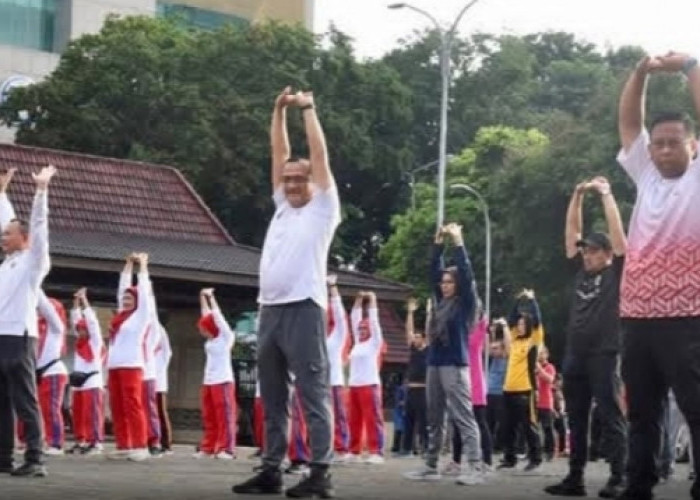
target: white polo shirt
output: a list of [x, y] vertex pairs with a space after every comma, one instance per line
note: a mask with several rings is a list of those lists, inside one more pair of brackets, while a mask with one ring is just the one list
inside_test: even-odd
[[359, 324], [362, 318], [361, 311], [356, 308], [353, 311], [351, 319], [354, 340], [355, 342], [350, 354], [350, 363], [349, 386], [354, 387], [372, 385], [380, 385], [381, 381], [379, 371], [379, 357], [381, 350], [383, 341], [382, 332], [379, 322], [377, 308], [368, 308], [369, 329], [371, 333], [370, 338], [362, 342], [359, 341]]
[[45, 320], [47, 325], [47, 329], [44, 341], [39, 345], [40, 351], [38, 354], [36, 364], [37, 368], [43, 367], [54, 360], [58, 359], [59, 361], [50, 366], [44, 373], [43, 376], [62, 375], [67, 375], [67, 370], [65, 364], [61, 360], [65, 344], [65, 335], [67, 327], [50, 301], [43, 291], [39, 290], [39, 297], [37, 309], [39, 316]]
[[316, 188], [309, 203], [299, 208], [291, 207], [285, 197], [281, 187], [276, 190], [273, 197], [276, 206], [276, 210], [268, 228], [263, 247], [260, 265], [260, 291], [258, 300], [261, 305], [277, 305], [311, 299], [324, 309], [327, 307], [326, 273], [329, 248], [335, 231], [341, 220], [340, 204], [336, 186], [332, 186], [324, 191]]
[[155, 351], [156, 365], [156, 392], [168, 392], [168, 369], [172, 354], [172, 350], [167, 332], [162, 325], [158, 324], [160, 331], [160, 341]]
[[326, 338], [326, 343], [329, 361], [330, 383], [331, 386], [345, 386], [343, 367], [343, 361], [342, 357], [348, 334], [347, 318], [342, 301], [341, 296], [331, 297], [330, 304], [334, 320], [334, 325], [333, 329]]
[[206, 358], [203, 385], [215, 385], [234, 381], [231, 352], [235, 342], [235, 336], [219, 309], [214, 309], [211, 311], [215, 323], [218, 328], [219, 332], [217, 337], [209, 339], [205, 342], [205, 350]]

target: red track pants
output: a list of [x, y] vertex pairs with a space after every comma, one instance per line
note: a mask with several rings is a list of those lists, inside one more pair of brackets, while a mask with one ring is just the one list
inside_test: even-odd
[[199, 449], [202, 453], [213, 454], [224, 452], [235, 454], [236, 440], [236, 405], [234, 384], [230, 382], [213, 385], [203, 385], [201, 391], [201, 410], [204, 433]]
[[260, 450], [264, 450], [264, 412], [263, 405], [261, 397], [256, 397], [254, 401], [253, 427], [254, 433], [255, 444]]
[[350, 387], [349, 392], [349, 416], [350, 438], [350, 452], [357, 455], [362, 453], [364, 439], [366, 438], [366, 445], [369, 453], [382, 455], [384, 446], [384, 428], [381, 399], [381, 388], [377, 385]]
[[294, 391], [292, 399], [291, 418], [291, 430], [289, 439], [288, 454], [290, 461], [295, 462], [302, 462], [309, 463], [311, 453], [310, 453], [307, 428], [300, 399], [297, 395], [297, 391]]
[[41, 376], [38, 390], [40, 407], [43, 421], [45, 438], [47, 446], [55, 448], [63, 448], [65, 439], [64, 422], [62, 411], [62, 406], [68, 378], [66, 374], [59, 374], [55, 375]]
[[345, 387], [341, 386], [332, 386], [332, 395], [334, 422], [334, 451], [343, 454], [349, 451], [350, 432], [348, 422], [346, 409], [347, 407], [347, 393]]
[[103, 390], [99, 388], [82, 390], [73, 390], [72, 405], [74, 435], [76, 443], [94, 445], [104, 441], [104, 417], [103, 404], [104, 406]]
[[156, 393], [156, 379], [143, 380], [142, 387], [142, 399], [144, 411], [144, 416], [147, 426], [147, 441], [149, 447], [160, 447], [161, 435], [161, 430]]
[[109, 370], [108, 381], [108, 386], [114, 433], [117, 449], [124, 450], [147, 448], [147, 429], [142, 401], [143, 391], [143, 376], [141, 368], [115, 368]]

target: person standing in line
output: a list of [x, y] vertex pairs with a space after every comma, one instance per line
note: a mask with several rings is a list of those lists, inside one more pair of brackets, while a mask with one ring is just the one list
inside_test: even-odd
[[346, 409], [347, 405], [347, 398], [343, 368], [343, 352], [349, 336], [347, 315], [337, 285], [337, 275], [329, 275], [327, 280], [330, 296], [328, 312], [328, 332], [326, 340], [329, 362], [331, 393], [333, 405], [334, 427], [334, 463], [344, 463], [347, 459], [350, 441], [350, 433]]
[[553, 385], [556, 375], [556, 368], [549, 361], [549, 351], [547, 347], [543, 346], [539, 354], [535, 372], [537, 379], [537, 389], [538, 393], [537, 402], [537, 407], [538, 419], [544, 439], [544, 453], [546, 461], [552, 461], [554, 457], [555, 447], [554, 425], [553, 418], [554, 411], [553, 390]]
[[[151, 321], [150, 280], [148, 270], [148, 256], [145, 252], [128, 255], [121, 277], [117, 295], [118, 309], [110, 324], [108, 358], [107, 358], [109, 398], [111, 409], [116, 450], [107, 456], [111, 459], [126, 459], [139, 462], [147, 459], [150, 455], [147, 446], [147, 427], [143, 406], [143, 390], [144, 340]], [[139, 265], [138, 286], [129, 286], [132, 280], [134, 263]]]
[[[150, 312], [151, 316], [148, 329], [144, 341], [144, 366], [142, 388], [143, 394], [142, 396], [145, 420], [147, 425], [148, 439], [148, 450], [152, 458], [160, 458], [163, 454], [160, 444], [162, 437], [158, 407], [156, 389], [158, 371], [157, 368], [158, 364], [156, 354], [156, 350], [161, 340], [161, 327], [158, 317], [157, 306], [152, 281], [149, 288]], [[123, 287], [129, 286], [130, 282]]]
[[[47, 472], [43, 462], [43, 432], [37, 392], [36, 374], [37, 314], [36, 308], [41, 285], [50, 268], [48, 221], [48, 185], [57, 171], [52, 165], [44, 168], [37, 174], [32, 174], [36, 187], [29, 224], [14, 217], [14, 212], [6, 194], [7, 188], [15, 172], [12, 168], [0, 177], [0, 228], [2, 232], [1, 246], [5, 257], [0, 266], [0, 472], [24, 477], [45, 477]], [[25, 429], [26, 445], [23, 465], [15, 469], [13, 462], [15, 423], [15, 413]]]
[[553, 391], [554, 413], [554, 429], [556, 433], [556, 456], [561, 457], [568, 456], [568, 448], [569, 434], [565, 401], [563, 390], [563, 378], [560, 372], [555, 375], [555, 381]]
[[523, 471], [530, 473], [539, 470], [542, 461], [541, 442], [536, 412], [536, 389], [535, 368], [539, 350], [544, 343], [544, 332], [539, 307], [535, 298], [534, 291], [525, 289], [518, 296], [509, 320], [509, 329], [514, 335], [505, 337], [508, 365], [504, 385], [504, 457], [498, 469], [514, 468], [517, 464], [516, 450], [518, 429], [522, 429], [528, 448], [528, 463]]
[[409, 359], [406, 372], [407, 388], [405, 411], [405, 425], [402, 446], [400, 452], [403, 456], [410, 456], [416, 448], [415, 443], [417, 439], [423, 453], [428, 449], [428, 437], [426, 395], [427, 350], [428, 346], [424, 330], [415, 328], [415, 314], [418, 309], [418, 301], [410, 298], [407, 304], [407, 313], [405, 325], [406, 342], [410, 350]]
[[[578, 269], [570, 308], [566, 352], [563, 365], [564, 389], [571, 433], [571, 449], [568, 474], [562, 482], [545, 488], [546, 493], [564, 496], [585, 495], [584, 473], [589, 449], [590, 418], [593, 400], [600, 419], [601, 441], [605, 443], [606, 458], [610, 464], [610, 478], [598, 494], [603, 498], [615, 498], [623, 491], [626, 459], [626, 424], [621, 404], [621, 385], [619, 369], [622, 334], [619, 316], [619, 286], [627, 245], [622, 222], [616, 202], [607, 179], [598, 177], [580, 184], [574, 190], [567, 213], [565, 240], [567, 257], [573, 261]], [[586, 191], [596, 192], [602, 204], [609, 234], [595, 232], [582, 239], [583, 226], [582, 207]]]
[[[422, 481], [440, 480], [441, 476], [438, 467], [439, 454], [442, 446], [446, 411], [449, 418], [458, 426], [467, 461], [466, 468], [457, 480], [458, 484], [472, 485], [484, 482], [479, 428], [474, 415], [471, 398], [471, 386], [468, 368], [467, 332], [474, 326], [477, 298], [472, 268], [464, 245], [461, 226], [453, 223], [440, 229], [436, 235], [431, 262], [431, 284], [435, 303], [428, 329], [429, 341], [426, 378], [428, 418], [430, 432], [429, 447], [424, 468], [404, 474], [407, 479]], [[443, 242], [446, 235], [450, 238], [455, 248], [454, 254], [455, 266], [445, 268], [443, 261]]]
[[503, 394], [503, 387], [508, 363], [505, 347], [504, 339], [506, 335], [510, 338], [507, 323], [504, 318], [498, 318], [493, 325], [494, 336], [491, 342], [488, 379], [487, 412], [487, 417], [490, 431], [493, 441], [493, 452], [500, 453], [503, 449], [503, 421], [504, 417]]
[[365, 441], [369, 455], [364, 460], [367, 464], [376, 465], [384, 463], [383, 453], [385, 438], [382, 404], [382, 390], [379, 367], [383, 343], [382, 330], [379, 321], [379, 315], [376, 295], [372, 292], [359, 292], [350, 315], [351, 329], [353, 336], [353, 347], [350, 354], [349, 389], [350, 456], [346, 459], [348, 463], [357, 463], [362, 461], [361, 457], [363, 445]]
[[159, 341], [155, 349], [156, 371], [156, 394], [157, 410], [161, 434], [160, 448], [163, 453], [171, 456], [174, 452], [172, 448], [173, 440], [172, 426], [168, 410], [167, 394], [168, 392], [168, 369], [172, 355], [172, 351], [168, 333], [160, 321], [157, 321], [157, 326], [160, 331]]
[[201, 411], [204, 433], [197, 452], [193, 458], [213, 457], [219, 459], [230, 460], [235, 458], [236, 438], [236, 410], [235, 389], [231, 355], [235, 340], [235, 335], [222, 313], [211, 287], [200, 291], [201, 316], [197, 324], [200, 335], [206, 339], [204, 347], [206, 358], [201, 396]]
[[[271, 127], [272, 159], [272, 184], [276, 209], [265, 238], [260, 265], [260, 309], [258, 339], [258, 365], [266, 368], [260, 371], [260, 385], [265, 411], [265, 447], [262, 470], [254, 477], [233, 487], [234, 494], [269, 494], [282, 492], [283, 484], [280, 468], [287, 446], [289, 386], [289, 372], [294, 373], [306, 420], [309, 427], [312, 451], [311, 474], [286, 492], [288, 497], [297, 498], [319, 495], [326, 497], [335, 495], [328, 470], [332, 457], [332, 424], [328, 355], [326, 345], [326, 310], [327, 306], [326, 273], [328, 252], [335, 230], [341, 221], [340, 204], [336, 185], [330, 168], [325, 138], [315, 110], [314, 99], [312, 92], [292, 94], [289, 86], [276, 98]], [[310, 154], [309, 160], [292, 158], [286, 126], [286, 111], [289, 106], [298, 107], [303, 117]]]
[[70, 382], [73, 389], [72, 396], [72, 406], [75, 444], [69, 452], [90, 455], [97, 455], [103, 453], [104, 431], [104, 410], [103, 365], [106, 354], [101, 328], [97, 317], [88, 300], [86, 288], [81, 288], [74, 295], [74, 301], [70, 316], [70, 321], [77, 338], [74, 351], [73, 371], [70, 376]]
[[400, 376], [395, 378], [394, 379], [394, 400], [392, 412], [393, 428], [393, 437], [391, 449], [392, 455], [398, 455], [400, 452], [405, 431], [405, 414], [406, 404], [407, 388]]

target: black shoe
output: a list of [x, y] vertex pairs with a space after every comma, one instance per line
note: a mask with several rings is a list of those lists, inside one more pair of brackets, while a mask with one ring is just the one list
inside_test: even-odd
[[238, 494], [278, 494], [282, 493], [283, 487], [283, 482], [281, 473], [278, 469], [264, 468], [257, 475], [246, 481], [232, 487], [232, 492]]
[[65, 451], [66, 454], [84, 454], [85, 452], [85, 448], [87, 447], [81, 446], [82, 445], [76, 443], [70, 448], [66, 450]]
[[331, 476], [326, 469], [314, 468], [309, 476], [304, 478], [295, 486], [286, 490], [286, 496], [289, 498], [306, 498], [317, 497], [325, 499], [335, 497], [335, 492], [331, 483]]
[[653, 500], [653, 493], [650, 491], [646, 492], [642, 492], [634, 490], [630, 490], [629, 488], [622, 491], [623, 492], [616, 497], [616, 500]]
[[582, 480], [577, 480], [568, 476], [564, 480], [559, 483], [545, 487], [544, 490], [547, 494], [558, 496], [586, 496], [586, 490]]
[[155, 458], [159, 458], [163, 456], [163, 453], [160, 447], [154, 446], [150, 446], [148, 450], [150, 455]]
[[12, 476], [21, 477], [47, 477], [47, 472], [46, 467], [42, 464], [32, 463], [26, 462], [21, 466], [13, 470], [11, 473]]
[[504, 460], [502, 460], [499, 464], [497, 468], [497, 469], [501, 470], [502, 469], [511, 469], [516, 467], [517, 463], [516, 461]]
[[607, 482], [605, 486], [597, 493], [600, 498], [615, 499], [619, 497], [624, 490], [625, 484], [623, 480], [619, 477], [611, 477]]
[[541, 462], [539, 461], [529, 461], [527, 465], [523, 468], [523, 472], [538, 472], [541, 468]]

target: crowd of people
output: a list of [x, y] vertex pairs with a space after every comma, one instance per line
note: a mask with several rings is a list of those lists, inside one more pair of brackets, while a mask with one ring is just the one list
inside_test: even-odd
[[[436, 232], [430, 264], [430, 296], [421, 322], [417, 299], [407, 303], [406, 340], [410, 354], [395, 410], [395, 456], [421, 455], [424, 465], [403, 475], [409, 480], [430, 481], [453, 475], [463, 485], [487, 484], [490, 475], [515, 468], [524, 456], [524, 471], [533, 473], [557, 455], [569, 454], [569, 474], [544, 490], [555, 496], [586, 496], [585, 471], [591, 447], [591, 419], [594, 414], [611, 474], [599, 497], [651, 500], [653, 488], [668, 473], [669, 437], [661, 431], [672, 401], [676, 401], [690, 428], [692, 464], [698, 464], [700, 423], [700, 168], [695, 131], [683, 113], [661, 113], [645, 128], [644, 102], [648, 77], [654, 73], [684, 73], [700, 117], [700, 69], [695, 58], [674, 52], [658, 57], [645, 57], [631, 73], [622, 91], [618, 118], [622, 148], [617, 159], [637, 187], [637, 197], [627, 234], [609, 181], [601, 175], [575, 185], [566, 216], [563, 247], [571, 265], [571, 293], [565, 354], [558, 374], [545, 343], [544, 319], [533, 290], [525, 288], [516, 298], [508, 318], [486, 317], [460, 224], [448, 223]], [[285, 493], [292, 498], [333, 497], [331, 464], [384, 464], [385, 428], [382, 412], [381, 358], [385, 348], [376, 295], [360, 291], [348, 316], [342, 302], [335, 275], [327, 275], [328, 250], [341, 219], [340, 202], [312, 93], [286, 89], [276, 98], [271, 124], [273, 214], [261, 255], [257, 339], [258, 379], [255, 428], [261, 463], [251, 478], [233, 487], [234, 494], [281, 494], [283, 465], [288, 460], [287, 472], [304, 472], [302, 479]], [[105, 388], [110, 402], [116, 450], [107, 456], [139, 461], [171, 451], [172, 437], [167, 411], [168, 335], [160, 320], [145, 252], [128, 255], [116, 294], [117, 307], [105, 342], [86, 289], [77, 290], [70, 315], [40, 288], [49, 270], [48, 187], [56, 169], [47, 166], [34, 176], [36, 191], [29, 223], [17, 219], [5, 192], [14, 172], [0, 176], [0, 222], [4, 260], [0, 268], [0, 471], [19, 476], [46, 476], [43, 456], [65, 452], [61, 399], [67, 383], [73, 387], [74, 446], [68, 451], [90, 455], [103, 452]], [[200, 292], [201, 317], [196, 326], [203, 339], [206, 358], [201, 395], [203, 436], [195, 457], [235, 458], [236, 404], [230, 353], [236, 339], [210, 288]], [[287, 131], [287, 109], [300, 109], [309, 148], [309, 159], [292, 157]], [[584, 233], [583, 202], [592, 195], [600, 201], [607, 231]], [[68, 330], [76, 336], [74, 368], [70, 374], [62, 362]], [[15, 469], [12, 459], [16, 436], [25, 444], [24, 463]], [[700, 500], [700, 483], [695, 474], [690, 496]], [[451, 461], [439, 467], [444, 449], [451, 448]]]

